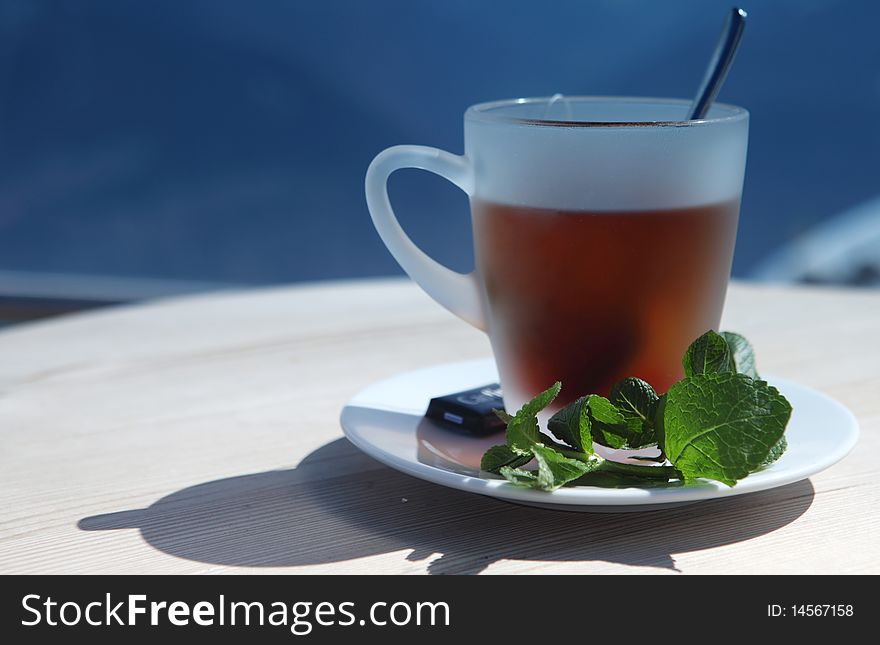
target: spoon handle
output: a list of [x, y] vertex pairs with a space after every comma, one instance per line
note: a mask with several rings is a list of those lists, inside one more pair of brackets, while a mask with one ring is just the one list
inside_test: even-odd
[[689, 120], [696, 120], [704, 118], [724, 81], [735, 56], [743, 34], [747, 12], [734, 6], [728, 15], [723, 26], [720, 38], [701, 85], [689, 112]]

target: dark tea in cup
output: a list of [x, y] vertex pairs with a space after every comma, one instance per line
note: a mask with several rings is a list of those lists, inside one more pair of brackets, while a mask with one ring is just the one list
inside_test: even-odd
[[512, 206], [475, 200], [472, 207], [477, 267], [492, 314], [490, 331], [496, 351], [508, 357], [506, 370], [524, 391], [540, 391], [558, 379], [566, 385], [557, 402], [557, 406], [588, 392], [607, 395], [615, 381], [636, 374], [662, 391], [684, 376], [680, 358], [695, 329], [715, 328], [726, 290], [737, 227], [738, 200], [677, 209], [628, 211], [571, 211]]

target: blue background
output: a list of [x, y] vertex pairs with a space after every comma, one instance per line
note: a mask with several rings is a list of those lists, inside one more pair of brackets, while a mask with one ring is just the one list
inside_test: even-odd
[[[690, 97], [700, 80], [730, 1], [468, 1], [418, 2], [401, 0], [296, 2], [64, 2], [4, 0], [0, 7], [0, 269], [256, 283], [400, 273], [371, 226], [363, 198], [363, 174], [371, 158], [385, 146], [418, 142], [461, 152], [463, 112], [469, 104], [492, 99], [560, 93]], [[821, 221], [880, 194], [880, 3], [825, 0], [781, 0], [744, 5], [751, 15], [742, 48], [720, 99], [746, 106], [752, 113], [749, 160], [734, 274], [744, 276], [774, 249]], [[415, 241], [453, 268], [468, 270], [472, 264], [466, 197], [442, 180], [414, 170], [392, 176], [391, 193], [400, 219]]]

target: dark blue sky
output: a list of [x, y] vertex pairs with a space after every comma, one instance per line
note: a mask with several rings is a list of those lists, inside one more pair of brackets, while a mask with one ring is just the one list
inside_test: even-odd
[[[259, 283], [399, 272], [372, 229], [362, 195], [363, 173], [374, 153], [396, 143], [421, 143], [462, 151], [462, 113], [468, 104], [497, 98], [564, 93], [690, 97], [698, 83], [730, 1], [472, 1], [417, 2], [405, 1], [119, 2], [4, 1], [0, 7], [0, 269], [107, 274]], [[880, 193], [880, 3], [825, 0], [779, 0], [753, 5], [742, 49], [720, 98], [746, 107], [752, 112], [750, 152], [734, 273], [743, 275], [772, 250], [814, 224]], [[392, 178], [391, 191], [400, 218], [416, 241], [456, 269], [471, 267], [467, 200], [455, 188], [425, 174], [407, 170]]]

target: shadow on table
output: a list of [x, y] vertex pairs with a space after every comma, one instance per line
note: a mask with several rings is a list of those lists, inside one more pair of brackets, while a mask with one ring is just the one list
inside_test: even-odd
[[568, 562], [596, 560], [676, 570], [674, 555], [735, 543], [774, 531], [800, 517], [812, 504], [814, 489], [808, 480], [768, 491], [660, 511], [613, 514], [578, 513], [532, 509], [423, 482], [382, 466], [341, 438], [315, 450], [295, 469], [264, 472], [207, 482], [172, 493], [149, 507], [83, 518], [77, 526], [86, 531], [139, 528], [148, 544], [168, 554], [205, 563], [257, 567], [307, 565], [336, 562], [412, 549], [407, 559], [414, 562], [440, 554], [428, 567], [432, 574], [475, 574], [502, 559]]

